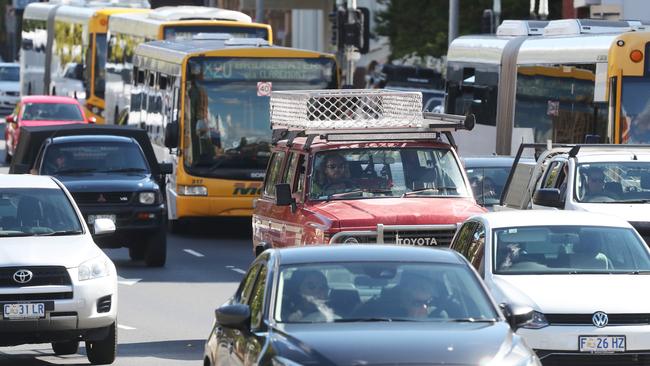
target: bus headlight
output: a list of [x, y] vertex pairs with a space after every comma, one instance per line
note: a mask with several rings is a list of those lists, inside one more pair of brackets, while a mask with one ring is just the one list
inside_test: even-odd
[[191, 186], [179, 185], [178, 184], [177, 189], [179, 195], [192, 196], [207, 196], [208, 192], [207, 191], [207, 187], [203, 186]]
[[141, 204], [145, 204], [149, 205], [155, 203], [156, 199], [156, 196], [154, 192], [143, 192], [139, 193], [139, 201]]

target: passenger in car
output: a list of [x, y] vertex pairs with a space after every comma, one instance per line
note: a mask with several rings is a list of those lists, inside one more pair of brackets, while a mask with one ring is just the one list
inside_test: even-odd
[[349, 165], [345, 158], [339, 154], [335, 153], [331, 153], [323, 157], [316, 171], [316, 175], [314, 181], [314, 187], [312, 187], [312, 193], [318, 194], [331, 194], [348, 190], [354, 187], [353, 183], [350, 179], [350, 174]]
[[580, 242], [573, 244], [573, 254], [570, 258], [571, 264], [574, 269], [613, 269], [613, 266], [607, 256], [601, 252], [601, 237], [596, 232], [586, 231], [580, 234]]
[[327, 303], [329, 296], [330, 289], [326, 277], [322, 272], [315, 270], [297, 270], [292, 276], [289, 282], [286, 290], [288, 295], [285, 301], [288, 301], [285, 315], [283, 318], [291, 322], [310, 321], [321, 321], [325, 320], [330, 321], [334, 319], [334, 313]]

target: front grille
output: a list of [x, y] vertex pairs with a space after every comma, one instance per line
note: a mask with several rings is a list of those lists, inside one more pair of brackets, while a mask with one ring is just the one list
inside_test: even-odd
[[448, 247], [450, 244], [454, 234], [455, 234], [455, 230], [433, 230], [429, 231], [410, 231], [388, 232], [384, 233], [384, 243], [417, 245], [424, 246], [443, 246]]
[[45, 300], [56, 300], [73, 299], [73, 292], [59, 292], [57, 293], [45, 293], [23, 294], [0, 294], [0, 302], [11, 302], [22, 301]]
[[133, 196], [133, 192], [73, 192], [72, 194], [74, 199], [78, 205], [91, 204], [129, 204]]
[[110, 311], [112, 302], [111, 295], [108, 295], [98, 299], [97, 304], [97, 312], [100, 313], [105, 313]]
[[[0, 287], [9, 287], [13, 288], [20, 287], [42, 286], [53, 285], [61, 285], [66, 286], [71, 285], [71, 280], [65, 267], [59, 266], [27, 266], [23, 267], [0, 267]], [[14, 280], [14, 274], [20, 270], [27, 270], [32, 272], [32, 279], [26, 283], [19, 283]]]
[[559, 354], [552, 354], [546, 357], [538, 351], [538, 353], [544, 366], [598, 366], [602, 365], [617, 366], [639, 366], [646, 365], [650, 366], [650, 355], [646, 354], [601, 354], [597, 355], [591, 354], [573, 354], [569, 355]]
[[[593, 325], [592, 318], [593, 314], [544, 314], [548, 322], [553, 325]], [[629, 314], [608, 314], [608, 325], [632, 325], [636, 324], [643, 325], [650, 324], [650, 313], [638, 313], [636, 314], [633, 313]]]

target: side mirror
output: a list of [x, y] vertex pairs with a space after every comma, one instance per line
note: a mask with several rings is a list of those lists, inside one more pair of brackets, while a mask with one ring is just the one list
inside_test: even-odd
[[96, 117], [92, 116], [88, 118], [88, 123], [91, 124], [96, 124], [97, 120]]
[[296, 209], [296, 200], [292, 197], [291, 188], [290, 184], [286, 183], [279, 183], [275, 185], [276, 191], [276, 206], [291, 206], [293, 213]]
[[465, 129], [468, 131], [470, 131], [475, 127], [476, 119], [475, 115], [472, 113], [473, 114], [468, 114], [465, 119], [464, 122]]
[[15, 122], [15, 118], [13, 114], [12, 114], [10, 115], [9, 115], [5, 117], [5, 121], [8, 123], [13, 123]]
[[171, 149], [178, 147], [179, 133], [179, 126], [178, 122], [171, 122], [166, 126], [165, 131], [164, 142], [165, 146]]
[[535, 193], [533, 197], [533, 203], [537, 205], [551, 207], [561, 208], [564, 206], [564, 202], [561, 199], [561, 194], [559, 189], [555, 188], [543, 188], [538, 190]]
[[250, 309], [248, 305], [242, 304], [232, 304], [228, 305], [223, 305], [215, 310], [215, 314], [216, 322], [221, 326], [226, 328], [237, 329], [244, 331], [248, 331], [250, 327]]
[[515, 331], [519, 328], [533, 319], [534, 310], [529, 306], [517, 305], [502, 303], [500, 307], [508, 323], [513, 331]]
[[272, 245], [270, 243], [266, 242], [263, 242], [256, 246], [254, 251], [256, 257], [263, 253], [266, 249], [268, 249], [272, 248]]
[[173, 170], [173, 165], [170, 163], [159, 163], [159, 166], [161, 174], [172, 174]]
[[111, 220], [106, 218], [100, 219], [99, 218], [94, 221], [93, 225], [94, 233], [95, 236], [110, 234], [114, 232], [115, 232], [116, 228], [114, 222]]

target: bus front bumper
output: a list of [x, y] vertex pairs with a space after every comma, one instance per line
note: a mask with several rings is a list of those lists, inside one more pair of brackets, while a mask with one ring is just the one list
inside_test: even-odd
[[173, 195], [168, 195], [168, 201], [174, 198], [175, 202], [174, 208], [170, 203], [169, 219], [176, 219], [210, 217], [248, 217], [252, 216], [253, 210], [253, 201], [257, 196], [239, 197], [192, 196], [186, 196], [176, 195], [172, 198]]

